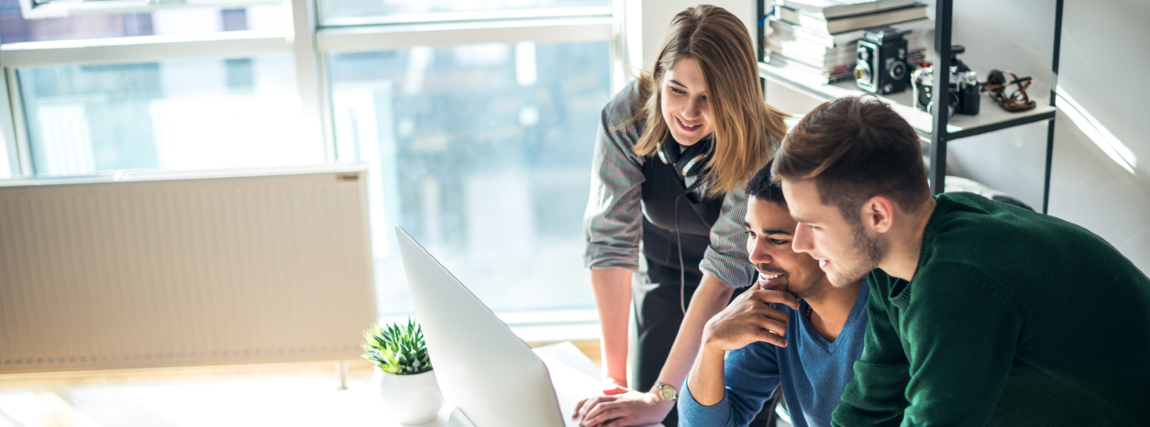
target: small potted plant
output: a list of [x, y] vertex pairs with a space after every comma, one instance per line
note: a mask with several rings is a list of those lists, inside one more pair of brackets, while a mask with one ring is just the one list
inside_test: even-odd
[[384, 405], [384, 414], [403, 424], [419, 424], [434, 420], [444, 401], [434, 373], [420, 325], [410, 317], [407, 322], [398, 322], [384, 326], [377, 322], [364, 332], [364, 357], [376, 365], [373, 377], [373, 384], [379, 392]]

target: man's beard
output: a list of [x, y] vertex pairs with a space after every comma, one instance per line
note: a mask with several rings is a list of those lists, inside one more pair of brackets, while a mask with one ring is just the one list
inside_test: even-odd
[[837, 287], [843, 287], [862, 279], [867, 274], [877, 267], [883, 256], [884, 250], [878, 238], [871, 238], [867, 236], [861, 222], [851, 224], [852, 232], [852, 246], [855, 251], [855, 256], [844, 265], [840, 265], [841, 271], [832, 284]]

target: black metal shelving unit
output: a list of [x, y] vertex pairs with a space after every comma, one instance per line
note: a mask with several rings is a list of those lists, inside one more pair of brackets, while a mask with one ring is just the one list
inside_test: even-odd
[[[1031, 96], [1040, 105], [1028, 112], [1009, 113], [997, 108], [983, 109], [980, 115], [947, 117], [945, 103], [936, 103], [930, 113], [915, 110], [908, 91], [881, 97], [908, 120], [922, 138], [929, 140], [930, 163], [928, 174], [934, 194], [941, 193], [945, 187], [947, 146], [951, 141], [1036, 122], [1048, 121], [1042, 212], [1048, 213], [1054, 134], [1055, 100], [1058, 74], [1063, 10], [1063, 0], [1056, 0], [1051, 88], [1047, 103], [1040, 102], [1043, 96]], [[764, 86], [768, 80], [818, 99], [830, 100], [845, 96], [865, 93], [851, 81], [828, 84], [819, 81], [819, 76], [813, 76], [764, 62], [760, 62], [759, 69]], [[935, 70], [948, 70], [950, 66], [953, 0], [937, 0], [935, 6], [935, 33], [934, 48], [938, 56], [932, 63]], [[935, 72], [933, 76], [935, 89], [949, 86], [949, 72]], [[761, 20], [757, 33], [760, 41], [764, 39], [766, 23]], [[759, 1], [757, 8], [760, 18], [766, 14], [765, 1]], [[766, 56], [761, 41], [759, 51], [760, 61]]]

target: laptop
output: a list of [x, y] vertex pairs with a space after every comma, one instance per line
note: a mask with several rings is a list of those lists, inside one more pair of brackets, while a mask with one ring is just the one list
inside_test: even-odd
[[[431, 360], [445, 400], [458, 407], [451, 423], [460, 411], [474, 427], [540, 426], [578, 426], [577, 420], [571, 420], [576, 403], [601, 391], [598, 380], [585, 375], [581, 384], [572, 384], [570, 368], [562, 364], [552, 364], [558, 371], [550, 372], [542, 359], [507, 327], [503, 322], [425, 249], [397, 225], [396, 234], [418, 319], [422, 326]], [[553, 374], [560, 385], [558, 394], [552, 379]]]

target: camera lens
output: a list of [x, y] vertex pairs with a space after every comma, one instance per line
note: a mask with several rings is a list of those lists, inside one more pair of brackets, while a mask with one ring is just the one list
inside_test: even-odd
[[868, 83], [869, 84], [871, 80], [871, 71], [869, 65], [863, 62], [858, 62], [854, 70], [854, 75], [856, 80]]
[[891, 67], [889, 73], [892, 79], [896, 81], [901, 81], [905, 77], [906, 73], [906, 67], [904, 63], [900, 61], [896, 61], [891, 64]]
[[[947, 110], [948, 118], [953, 118], [956, 110], [956, 101], [951, 97], [952, 102], [947, 105]], [[926, 112], [933, 114], [933, 110], [934, 106], [933, 100], [926, 104]]]

